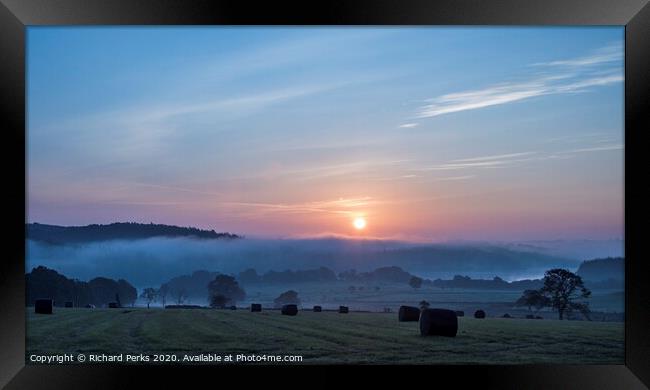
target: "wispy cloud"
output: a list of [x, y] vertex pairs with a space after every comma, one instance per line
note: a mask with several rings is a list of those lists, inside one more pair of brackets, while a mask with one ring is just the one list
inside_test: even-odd
[[511, 103], [546, 95], [586, 92], [591, 88], [621, 82], [625, 79], [621, 68], [622, 50], [620, 46], [609, 46], [596, 51], [591, 55], [573, 59], [534, 64], [545, 68], [545, 74], [535, 73], [526, 76], [527, 80], [501, 83], [478, 89], [447, 94], [427, 100], [417, 111], [415, 118], [427, 118], [452, 113]]
[[420, 124], [416, 123], [406, 123], [401, 125], [400, 124], [399, 128], [413, 128], [418, 126]]
[[535, 154], [538, 152], [517, 152], [519, 153], [514, 153], [497, 155], [477, 157], [451, 160], [454, 162], [466, 162], [483, 161], [498, 160], [517, 157], [525, 156]]
[[176, 186], [171, 186], [155, 184], [147, 183], [135, 182], [130, 183], [122, 183], [128, 186], [134, 186], [141, 187], [150, 188], [158, 190], [167, 190], [172, 191], [192, 193], [202, 195], [215, 196], [219, 196], [223, 195], [220, 193], [209, 191], [204, 191], [187, 188], [180, 187]]
[[597, 147], [582, 148], [570, 150], [563, 152], [564, 153], [575, 153], [594, 152], [603, 151], [622, 150], [624, 149], [624, 145], [620, 144], [614, 144], [616, 145], [596, 146]]
[[545, 84], [542, 80], [537, 80], [530, 82], [495, 85], [484, 89], [443, 95], [437, 98], [432, 99], [430, 103], [420, 107], [416, 117], [421, 118], [433, 117], [445, 114], [481, 108], [513, 102], [549, 93]]
[[456, 181], [467, 180], [472, 179], [476, 177], [476, 175], [465, 175], [461, 176], [457, 176], [447, 177], [437, 178], [436, 181]]
[[217, 112], [232, 115], [236, 113], [247, 113], [265, 108], [271, 105], [307, 96], [329, 91], [349, 85], [346, 81], [319, 85], [306, 85], [283, 88], [232, 98], [218, 98], [210, 100], [186, 102], [177, 102], [171, 105], [154, 107], [141, 107], [120, 113], [122, 121], [126, 123], [139, 123], [162, 122], [176, 116], [206, 112], [213, 113]]
[[323, 213], [343, 215], [351, 215], [358, 211], [359, 208], [368, 207], [379, 203], [371, 197], [365, 196], [366, 197], [346, 198], [342, 198], [331, 200], [296, 203], [276, 203], [254, 202], [221, 202], [222, 205], [256, 209], [254, 210], [260, 214], [275, 213], [300, 214], [309, 213]]
[[504, 165], [510, 163], [510, 161], [504, 160], [498, 160], [496, 161], [483, 161], [479, 162], [457, 163], [448, 163], [435, 165], [427, 167], [421, 168], [418, 170], [425, 171], [437, 171], [454, 170], [470, 168], [476, 168], [495, 167]]
[[444, 163], [433, 165], [418, 169], [422, 171], [436, 171], [457, 170], [474, 168], [478, 169], [493, 168], [499, 168], [523, 162], [544, 160], [551, 157], [548, 155], [543, 155], [539, 152], [535, 151], [520, 152], [485, 156], [472, 157], [450, 160]]
[[585, 56], [567, 60], [552, 61], [543, 63], [538, 63], [532, 65], [534, 66], [558, 66], [581, 67], [601, 64], [611, 62], [617, 62], [622, 60], [623, 46], [619, 43], [613, 43], [613, 44], [603, 47], [594, 51], [592, 54]]
[[337, 164], [311, 166], [297, 169], [290, 169], [277, 172], [273, 175], [280, 176], [290, 176], [294, 179], [306, 180], [321, 179], [331, 177], [357, 174], [361, 173], [367, 175], [373, 172], [380, 172], [385, 171], [394, 167], [402, 165], [412, 160], [390, 160], [386, 161], [369, 159], [369, 160], [354, 161]]
[[[421, 172], [475, 169], [505, 168], [522, 163], [543, 161], [550, 160], [561, 160], [574, 157], [578, 153], [596, 152], [618, 150], [624, 149], [624, 144], [619, 144], [601, 145], [597, 144], [595, 139], [596, 145], [554, 152], [531, 151], [503, 154], [467, 158], [450, 160], [446, 162], [414, 169]], [[473, 178], [474, 174], [470, 177], [466, 176], [461, 176], [448, 178], [446, 180]], [[444, 180], [444, 178], [438, 178], [435, 180]]]
[[[607, 133], [601, 132], [592, 132], [594, 133], [578, 134], [573, 134], [555, 137], [550, 138], [544, 141], [544, 143], [582, 143], [586, 141], [590, 142], [594, 139], [598, 138], [603, 139]], [[609, 140], [611, 138], [606, 138]]]

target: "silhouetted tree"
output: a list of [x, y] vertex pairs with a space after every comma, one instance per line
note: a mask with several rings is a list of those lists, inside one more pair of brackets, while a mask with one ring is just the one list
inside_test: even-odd
[[551, 306], [551, 300], [540, 290], [529, 289], [524, 291], [522, 295], [515, 303], [516, 306], [524, 306], [528, 307], [529, 311], [534, 311], [531, 309], [536, 308], [535, 313], [536, 313], [543, 308]]
[[117, 282], [117, 290], [124, 304], [133, 306], [138, 297], [137, 289], [131, 285], [124, 279], [119, 279]]
[[153, 288], [149, 287], [144, 289], [140, 297], [144, 299], [147, 303], [147, 308], [149, 308], [151, 303], [155, 301], [159, 293], [155, 288]]
[[429, 308], [430, 304], [430, 303], [425, 300], [422, 300], [419, 304], [421, 310], [423, 310]]
[[244, 290], [239, 285], [233, 276], [219, 274], [215, 278], [215, 279], [208, 284], [208, 297], [211, 304], [214, 296], [222, 295], [228, 300], [223, 304], [229, 304], [227, 303], [235, 304], [236, 302], [244, 299], [246, 295]]
[[217, 294], [210, 297], [210, 306], [214, 308], [224, 308], [229, 301], [229, 299], [223, 295], [219, 294]]
[[167, 289], [168, 296], [170, 296], [172, 302], [177, 300], [179, 292], [183, 295], [182, 300], [187, 302], [191, 298], [206, 299], [207, 285], [220, 273], [214, 272], [210, 272], [206, 270], [198, 270], [189, 275], [182, 275], [175, 277], [164, 283], [160, 286], [161, 290], [163, 287]]
[[580, 300], [589, 298], [591, 295], [591, 291], [587, 289], [584, 285], [581, 277], [567, 270], [557, 268], [546, 271], [543, 280], [544, 284], [540, 292], [549, 298], [551, 306], [558, 311], [559, 319], [562, 320], [566, 314], [570, 314], [574, 310], [580, 311], [585, 317], [589, 319], [589, 312], [588, 303]]
[[176, 289], [171, 291], [171, 296], [178, 305], [179, 305], [183, 304], [187, 297], [186, 290], [183, 288], [179, 288], [181, 289]]
[[169, 289], [167, 285], [166, 284], [162, 284], [158, 291], [160, 299], [161, 299], [161, 303], [163, 307], [164, 308], [166, 304], [166, 299], [169, 292]]
[[300, 300], [296, 291], [292, 290], [288, 290], [277, 297], [274, 301], [275, 307], [279, 307], [286, 304], [294, 304], [299, 305], [301, 301]]
[[95, 278], [87, 282], [67, 278], [54, 270], [39, 266], [26, 275], [26, 304], [31, 305], [37, 298], [52, 298], [58, 306], [67, 301], [73, 301], [75, 306], [82, 307], [91, 304], [99, 306], [114, 301], [117, 293], [123, 303], [133, 303], [137, 297], [137, 290], [125, 280], [116, 281], [111, 279], [101, 277]]
[[[26, 304], [33, 305], [35, 300], [41, 298], [49, 298], [54, 299], [55, 304], [61, 305], [66, 301], [74, 300], [75, 281], [69, 279], [54, 270], [47, 268], [43, 266], [39, 266], [26, 275]], [[88, 285], [84, 283], [84, 287], [88, 290]], [[78, 307], [82, 303], [78, 301], [77, 303]]]

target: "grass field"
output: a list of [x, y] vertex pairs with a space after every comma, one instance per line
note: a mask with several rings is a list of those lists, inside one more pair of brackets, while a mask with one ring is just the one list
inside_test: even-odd
[[401, 323], [397, 321], [397, 314], [371, 313], [300, 312], [296, 317], [284, 316], [277, 311], [254, 313], [242, 310], [176, 309], [57, 309], [53, 315], [35, 315], [32, 308], [27, 308], [27, 358], [32, 354], [45, 355], [69, 353], [141, 354], [246, 354], [303, 355], [302, 364], [370, 363], [383, 364], [432, 364], [475, 363], [480, 364], [577, 363], [622, 364], [624, 360], [624, 323], [490, 318], [482, 320], [465, 317], [459, 318], [459, 330], [456, 338], [420, 337], [417, 322]]
[[[436, 306], [473, 313], [477, 309], [485, 310], [490, 317], [499, 317], [506, 313], [518, 317], [523, 317], [531, 312], [525, 307], [515, 307], [514, 302], [522, 295], [522, 291], [479, 290], [461, 289], [443, 289], [435, 287], [425, 286], [419, 289], [413, 289], [405, 283], [350, 283], [338, 281], [323, 283], [293, 283], [289, 285], [257, 284], [244, 286], [247, 294], [246, 300], [238, 303], [242, 306], [248, 306], [252, 303], [260, 303], [264, 306], [273, 306], [273, 301], [283, 292], [289, 289], [298, 291], [303, 307], [318, 305], [333, 308], [343, 305], [349, 306], [352, 311], [382, 311], [386, 306], [395, 312], [402, 305], [418, 306], [420, 301], [425, 300]], [[596, 320], [601, 320], [602, 316], [597, 312], [618, 313], [621, 321], [624, 310], [624, 299], [623, 292], [597, 290], [593, 292], [588, 302]], [[207, 290], [204, 296], [190, 298], [184, 303], [202, 305], [208, 305]], [[537, 313], [545, 318], [554, 319], [559, 316], [548, 308]], [[353, 284], [357, 290], [351, 293], [348, 289]], [[146, 307], [146, 302], [142, 300], [136, 304]], [[160, 305], [161, 301], [153, 304]], [[168, 300], [167, 304], [173, 303]]]

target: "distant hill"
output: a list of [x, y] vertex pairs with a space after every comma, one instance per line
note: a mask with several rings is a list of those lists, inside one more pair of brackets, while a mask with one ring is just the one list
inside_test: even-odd
[[378, 282], [385, 282], [408, 283], [413, 275], [396, 266], [386, 266], [375, 269], [374, 271], [368, 272], [357, 273], [356, 270], [351, 270], [340, 273], [338, 277], [342, 280], [349, 281]]
[[[540, 275], [547, 269], [554, 267], [573, 269], [577, 266], [577, 261], [540, 253], [518, 251], [493, 245], [430, 244], [417, 246], [388, 249], [381, 251], [351, 253], [344, 261], [351, 267], [374, 266], [391, 266], [396, 264], [412, 273], [429, 278], [450, 278], [457, 274], [461, 274], [479, 278], [490, 278], [498, 275], [508, 279], [517, 279]], [[337, 264], [336, 268], [341, 268], [345, 264]]]
[[[508, 282], [497, 276], [491, 279], [473, 279], [468, 276], [455, 275], [453, 279], [447, 280], [437, 279], [430, 282], [434, 287], [445, 288], [476, 289], [474, 290], [508, 290], [523, 291], [527, 289], [540, 289], [543, 285], [543, 281], [540, 279], [527, 279], [516, 281]], [[427, 280], [424, 284], [428, 284]]]
[[203, 239], [236, 239], [242, 237], [229, 233], [218, 233], [213, 230], [205, 230], [189, 227], [182, 227], [159, 224], [146, 224], [125, 222], [127, 223], [114, 223], [105, 225], [95, 224], [84, 226], [62, 226], [32, 223], [26, 225], [27, 239], [45, 242], [52, 244], [63, 244], [118, 240], [132, 240], [159, 237], [189, 237]]
[[611, 257], [607, 258], [603, 258], [585, 261], [581, 263], [576, 273], [585, 280], [594, 281], [619, 280], [624, 280], [625, 266], [623, 257]]
[[293, 270], [278, 271], [270, 270], [262, 275], [258, 275], [257, 271], [251, 268], [239, 273], [238, 278], [239, 281], [245, 284], [256, 283], [265, 283], [269, 284], [278, 283], [291, 283], [314, 282], [327, 282], [336, 281], [337, 277], [334, 271], [326, 267], [321, 267], [317, 269]]
[[610, 257], [622, 257], [624, 254], [625, 241], [621, 239], [608, 239], [604, 240], [544, 240], [503, 243], [502, 245], [517, 251], [524, 251], [540, 253], [553, 256], [564, 257], [575, 259], [590, 259]]

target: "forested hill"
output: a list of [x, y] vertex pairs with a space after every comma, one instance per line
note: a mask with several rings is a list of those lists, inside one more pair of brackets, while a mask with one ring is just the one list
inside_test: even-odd
[[182, 227], [159, 224], [146, 224], [130, 223], [114, 223], [105, 225], [69, 226], [70, 227], [34, 223], [26, 224], [26, 230], [27, 238], [33, 240], [56, 244], [80, 243], [113, 240], [132, 240], [159, 237], [187, 237], [203, 239], [236, 239], [241, 237], [235, 234], [227, 233], [219, 233], [212, 230], [205, 230], [189, 227]]
[[584, 261], [577, 270], [577, 274], [586, 280], [590, 280], [595, 281], [611, 279], [624, 280], [625, 265], [623, 256], [614, 258], [610, 257], [611, 258], [606, 258]]

